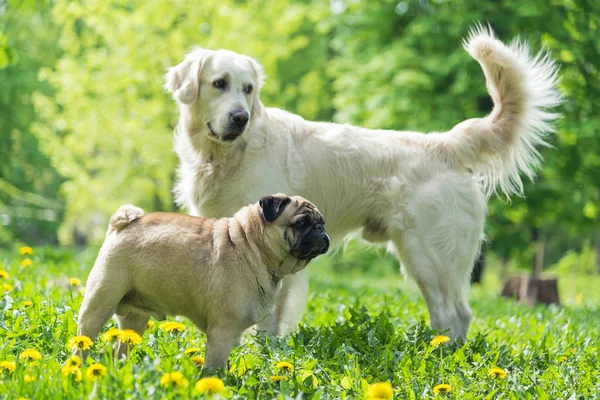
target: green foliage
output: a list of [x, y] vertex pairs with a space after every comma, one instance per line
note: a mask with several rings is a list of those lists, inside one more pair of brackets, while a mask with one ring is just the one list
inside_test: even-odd
[[[586, 277], [592, 283], [584, 305], [533, 309], [499, 298], [487, 288], [476, 290], [471, 301], [475, 317], [469, 339], [464, 345], [444, 344], [441, 349], [431, 347], [430, 341], [435, 333], [427, 327], [425, 306], [419, 295], [404, 284], [396, 271], [390, 272], [382, 264], [378, 273], [370, 277], [359, 271], [342, 274], [333, 272], [341, 267], [338, 257], [320, 257], [311, 266], [312, 288], [304, 323], [297, 332], [284, 338], [271, 339], [247, 335], [245, 344], [232, 352], [229, 371], [217, 374], [227, 385], [229, 398], [302, 398], [327, 399], [363, 398], [370, 383], [391, 381], [396, 399], [433, 398], [432, 388], [441, 382], [453, 386], [449, 398], [472, 399], [546, 399], [569, 398], [574, 394], [579, 398], [596, 398], [600, 393], [597, 359], [600, 344], [593, 334], [599, 315], [598, 277]], [[83, 379], [80, 383], [63, 376], [59, 370], [71, 353], [65, 344], [76, 334], [76, 316], [82, 300], [81, 285], [69, 284], [69, 278], [85, 279], [98, 250], [91, 248], [76, 252], [64, 249], [34, 248], [33, 255], [20, 256], [16, 250], [0, 253], [1, 268], [10, 275], [0, 285], [9, 284], [14, 288], [0, 296], [0, 361], [16, 361], [16, 372], [1, 372], [0, 398], [54, 398], [73, 399], [88, 398], [93, 391], [100, 398], [198, 398], [193, 385], [203, 374], [183, 351], [196, 346], [205, 354], [205, 336], [187, 320], [182, 318], [187, 330], [177, 335], [161, 331], [158, 322], [146, 331], [141, 345], [135, 347], [128, 361], [118, 362], [112, 359], [110, 342], [97, 341], [92, 352], [93, 359], [107, 367], [107, 374], [96, 385], [85, 377], [89, 365], [82, 367]], [[182, 389], [162, 387], [159, 383], [163, 373], [181, 371], [190, 384]], [[37, 349], [43, 357], [35, 366], [19, 360], [19, 355], [28, 348]], [[496, 365], [508, 373], [507, 380], [489, 378], [488, 370]], [[277, 370], [276, 365], [280, 360], [293, 364], [294, 371]], [[20, 266], [26, 257], [34, 261], [28, 268]], [[271, 381], [273, 375], [285, 376], [281, 382]], [[25, 374], [37, 378], [32, 382], [25, 382]]]
[[[544, 152], [545, 161], [536, 184], [526, 184], [526, 198], [491, 200], [487, 232], [492, 250], [503, 257], [517, 259], [524, 268], [532, 263], [531, 232], [538, 228], [552, 243], [547, 259], [551, 264], [572, 247], [578, 248], [596, 233], [600, 214], [600, 104], [592, 100], [600, 97], [599, 5], [588, 0], [529, 0], [525, 2], [427, 1], [319, 1], [209, 0], [194, 3], [177, 1], [60, 0], [9, 2], [0, 20], [0, 83], [2, 112], [12, 117], [0, 123], [0, 136], [10, 145], [0, 148], [1, 156], [9, 160], [0, 166], [0, 214], [17, 216], [0, 237], [25, 237], [33, 227], [47, 234], [65, 216], [58, 236], [66, 244], [79, 234], [96, 241], [102, 237], [108, 216], [122, 203], [135, 203], [149, 210], [174, 210], [171, 193], [176, 160], [171, 148], [173, 128], [177, 117], [174, 103], [162, 88], [166, 68], [181, 62], [184, 53], [196, 45], [211, 48], [227, 48], [253, 56], [263, 64], [268, 78], [261, 97], [267, 105], [282, 107], [310, 119], [331, 120], [370, 127], [427, 131], [447, 130], [462, 119], [486, 115], [491, 107], [479, 65], [461, 48], [461, 41], [475, 21], [489, 22], [504, 42], [518, 35], [529, 41], [534, 52], [546, 46], [561, 65], [561, 89], [565, 99], [558, 133]], [[52, 201], [40, 205], [23, 200], [32, 192]], [[53, 214], [56, 219], [43, 226], [33, 219]]]
[[59, 32], [58, 28], [48, 16], [52, 4], [48, 1], [0, 2], [0, 143], [0, 240], [0, 244], [7, 243], [14, 237], [31, 242], [38, 241], [56, 241], [56, 232], [61, 215], [63, 206], [58, 191], [62, 180], [51, 165], [50, 161], [38, 150], [38, 141], [31, 131], [31, 124], [37, 117], [32, 102], [32, 96], [35, 91], [51, 97], [54, 93], [51, 86], [38, 81], [37, 73], [40, 68], [53, 66], [61, 53], [55, 42]]

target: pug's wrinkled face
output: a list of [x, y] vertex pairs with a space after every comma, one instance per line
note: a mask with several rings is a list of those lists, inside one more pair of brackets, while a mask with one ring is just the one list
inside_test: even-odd
[[289, 254], [299, 260], [309, 261], [318, 256], [327, 252], [330, 245], [330, 239], [324, 228], [324, 219], [315, 205], [309, 201], [299, 196], [288, 196], [280, 194], [265, 196], [260, 200], [260, 204], [267, 229], [277, 228], [281, 237], [283, 245]]

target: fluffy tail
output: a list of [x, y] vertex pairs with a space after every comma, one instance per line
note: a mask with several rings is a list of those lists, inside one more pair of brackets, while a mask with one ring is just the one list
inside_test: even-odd
[[540, 164], [541, 157], [536, 147], [548, 145], [544, 140], [553, 130], [552, 121], [558, 118], [560, 114], [547, 111], [561, 103], [561, 97], [557, 90], [558, 79], [557, 75], [558, 69], [547, 52], [540, 52], [535, 57], [531, 57], [526, 43], [515, 39], [508, 47], [498, 40], [491, 29], [479, 25], [473, 29], [464, 44], [465, 50], [482, 65], [486, 80], [486, 86], [494, 104], [492, 112], [484, 118], [467, 120], [457, 125], [449, 132], [438, 137], [453, 163], [463, 168], [469, 168], [481, 176], [485, 191], [488, 196], [500, 189], [505, 195], [522, 194], [521, 172], [532, 180], [535, 170]]
[[128, 204], [120, 207], [112, 216], [110, 220], [106, 236], [113, 232], [119, 231], [127, 226], [132, 222], [140, 218], [145, 214], [141, 208]]

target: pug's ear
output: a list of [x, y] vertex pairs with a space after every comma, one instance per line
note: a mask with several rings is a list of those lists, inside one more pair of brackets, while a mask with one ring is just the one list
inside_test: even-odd
[[174, 67], [169, 68], [166, 77], [166, 81], [165, 88], [172, 93], [175, 100], [183, 104], [189, 105], [194, 103], [199, 96], [200, 73], [211, 50], [199, 49], [194, 50], [185, 57], [184, 61]]
[[279, 196], [266, 196], [260, 199], [259, 204], [262, 210], [262, 215], [266, 222], [272, 222], [276, 220], [284, 211], [286, 206], [290, 203], [291, 199], [285, 195], [285, 197]]

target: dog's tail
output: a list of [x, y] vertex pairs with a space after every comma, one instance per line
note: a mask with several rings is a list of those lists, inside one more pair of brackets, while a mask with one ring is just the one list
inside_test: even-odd
[[111, 217], [106, 235], [107, 236], [113, 232], [121, 230], [127, 226], [132, 222], [140, 218], [145, 215], [144, 211], [141, 208], [128, 204], [120, 207]]
[[508, 46], [497, 40], [491, 28], [479, 25], [473, 29], [464, 43], [465, 50], [482, 65], [486, 80], [486, 86], [494, 104], [492, 112], [484, 118], [467, 120], [453, 127], [451, 131], [445, 134], [435, 135], [452, 163], [461, 168], [467, 168], [480, 175], [485, 192], [488, 196], [500, 189], [505, 195], [522, 194], [521, 173], [533, 179], [535, 169], [539, 166], [541, 157], [536, 147], [547, 145], [545, 138], [554, 130], [551, 122], [560, 116], [548, 110], [560, 104], [561, 98], [557, 90], [558, 80], [557, 74], [558, 68], [546, 52], [540, 52], [534, 57], [530, 56], [527, 44], [517, 39]]

